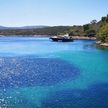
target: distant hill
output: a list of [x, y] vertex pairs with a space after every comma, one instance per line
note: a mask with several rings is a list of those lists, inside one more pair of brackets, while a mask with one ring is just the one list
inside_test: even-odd
[[[92, 20], [90, 23], [82, 25], [66, 26], [52, 26], [54, 27], [48, 26], [39, 25], [37, 26], [32, 26], [16, 27], [6, 27], [0, 26], [0, 35], [9, 35], [7, 36], [12, 35], [51, 35], [49, 36], [58, 35], [63, 35], [68, 33], [71, 36], [80, 36], [95, 37], [100, 30], [100, 28], [107, 24], [108, 24], [108, 15], [103, 17], [99, 20], [101, 21]], [[101, 30], [108, 28], [107, 27], [107, 25], [106, 27]], [[106, 40], [108, 41], [108, 36]]]
[[7, 29], [3, 29], [5, 30], [1, 29], [0, 31], [0, 35], [57, 35], [63, 33], [63, 34], [68, 32], [70, 28], [69, 26], [56, 26], [52, 27], [44, 26], [46, 27], [41, 28], [43, 27], [38, 28], [40, 27], [36, 28], [32, 28], [32, 30], [29, 26], [29, 28], [27, 27], [21, 28], [17, 28], [11, 29], [13, 28], [9, 29], [11, 28]]
[[50, 26], [38, 25], [36, 26], [29, 26], [17, 27], [8, 27], [0, 26], [0, 30], [13, 29], [33, 29], [42, 28], [46, 28]]
[[29, 26], [19, 27], [15, 27], [19, 29], [19, 28], [22, 29], [33, 29], [42, 28], [46, 28], [50, 26], [39, 25], [37, 26]]
[[7, 27], [1, 26], [0, 25], [0, 30], [7, 29]]

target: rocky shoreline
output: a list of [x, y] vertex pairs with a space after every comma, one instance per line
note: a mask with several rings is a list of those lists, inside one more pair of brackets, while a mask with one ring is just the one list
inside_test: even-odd
[[72, 39], [81, 40], [96, 40], [96, 38], [95, 37], [91, 37], [79, 36], [72, 36]]
[[100, 41], [97, 41], [96, 44], [101, 46], [108, 47], [108, 43], [104, 43]]
[[[96, 37], [91, 37], [79, 36], [72, 36], [72, 39], [79, 40], [96, 40]], [[108, 43], [105, 43], [104, 41], [104, 43], [100, 41], [96, 41], [96, 44], [104, 47], [108, 47]]]

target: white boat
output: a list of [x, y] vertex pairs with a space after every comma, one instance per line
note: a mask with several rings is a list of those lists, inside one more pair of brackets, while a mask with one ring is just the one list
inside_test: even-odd
[[66, 34], [64, 35], [54, 36], [49, 39], [52, 39], [54, 41], [59, 41], [66, 42], [70, 42], [74, 40], [68, 36], [70, 35]]

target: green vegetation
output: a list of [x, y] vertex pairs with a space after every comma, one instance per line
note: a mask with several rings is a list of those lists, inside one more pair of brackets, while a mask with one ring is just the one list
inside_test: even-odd
[[48, 27], [44, 28], [30, 29], [14, 29], [0, 30], [0, 35], [52, 35], [50, 36], [54, 35], [57, 35], [61, 33], [64, 34], [68, 32], [70, 28], [69, 26], [57, 26], [53, 27]]
[[24, 35], [22, 36], [29, 35], [50, 35], [48, 36], [58, 35], [62, 34], [62, 35], [67, 33], [71, 36], [81, 36], [94, 37], [96, 36], [98, 40], [100, 40], [102, 42], [107, 42], [108, 44], [108, 15], [106, 16], [101, 18], [101, 20], [97, 22], [96, 20], [92, 20], [90, 23], [80, 26], [82, 25], [78, 26], [60, 26], [48, 27], [44, 28], [28, 29], [5, 29], [0, 30], [0, 35]]
[[97, 39], [101, 41], [102, 42], [108, 43], [108, 24], [106, 24], [102, 26], [99, 30], [97, 34]]
[[100, 23], [100, 27], [97, 32], [97, 36], [96, 34], [97, 40], [98, 40], [102, 42], [108, 43], [108, 14], [106, 17], [102, 17], [100, 22], [98, 23]]

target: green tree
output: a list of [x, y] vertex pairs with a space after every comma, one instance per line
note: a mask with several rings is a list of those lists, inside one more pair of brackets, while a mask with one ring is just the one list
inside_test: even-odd
[[105, 42], [108, 43], [108, 24], [106, 24], [100, 28], [97, 34], [97, 39], [101, 41], [101, 42]]
[[94, 37], [96, 35], [96, 31], [91, 29], [91, 30], [86, 31], [86, 35], [89, 37]]
[[90, 29], [89, 24], [84, 24], [86, 25], [83, 25], [84, 32], [85, 32]]
[[96, 24], [97, 22], [97, 20], [93, 20], [89, 23], [92, 24]]

